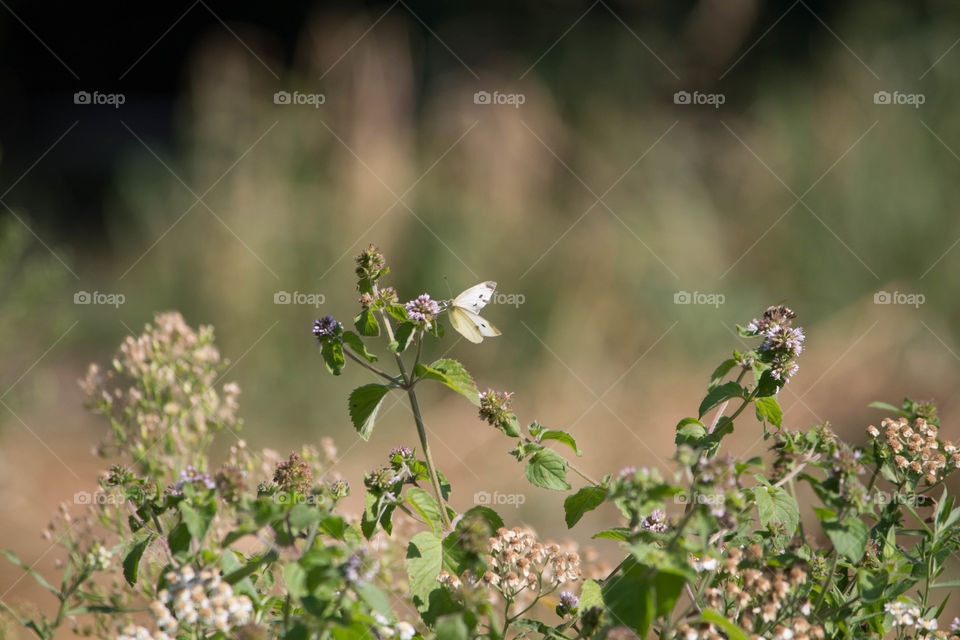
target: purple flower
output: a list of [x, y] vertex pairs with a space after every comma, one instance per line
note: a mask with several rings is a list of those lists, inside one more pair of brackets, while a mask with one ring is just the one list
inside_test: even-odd
[[440, 313], [440, 306], [438, 302], [431, 299], [430, 294], [422, 294], [415, 299], [407, 302], [405, 306], [409, 319], [414, 322], [425, 322], [427, 328], [431, 328], [431, 322], [436, 315]]
[[313, 333], [319, 342], [322, 342], [326, 339], [335, 335], [340, 330], [342, 330], [342, 324], [334, 319], [330, 314], [324, 317], [315, 321], [313, 325]]
[[557, 607], [557, 613], [562, 616], [576, 611], [579, 606], [580, 602], [578, 597], [572, 593], [564, 590], [559, 597], [559, 603]]

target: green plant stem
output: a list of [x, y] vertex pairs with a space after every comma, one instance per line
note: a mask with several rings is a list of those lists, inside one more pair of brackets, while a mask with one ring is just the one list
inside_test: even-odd
[[398, 386], [402, 386], [403, 382], [397, 378], [393, 377], [354, 354], [349, 348], [345, 348], [344, 353], [354, 361], [381, 377]]
[[[445, 528], [450, 529], [450, 523], [436, 468], [428, 442], [425, 425], [423, 421], [415, 391], [412, 385], [412, 376], [408, 375], [400, 353], [394, 353], [403, 384], [401, 386], [406, 389], [415, 421], [428, 473], [440, 511], [442, 521]], [[380, 314], [386, 331], [391, 342], [395, 340], [393, 328], [389, 319], [384, 311], [380, 309]], [[423, 332], [421, 328], [420, 340], [422, 344]], [[377, 295], [377, 288], [374, 284], [374, 295]], [[418, 361], [420, 351], [418, 346]]]

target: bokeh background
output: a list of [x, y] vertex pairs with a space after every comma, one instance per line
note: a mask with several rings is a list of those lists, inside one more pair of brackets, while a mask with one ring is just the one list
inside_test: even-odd
[[[829, 422], [854, 441], [883, 416], [866, 405], [873, 400], [936, 399], [949, 434], [958, 408], [960, 189], [960, 84], [960, 6], [947, 2], [770, 2], [751, 0], [442, 3], [436, 2], [307, 3], [193, 2], [140, 5], [5, 2], [0, 8], [0, 543], [50, 575], [55, 557], [39, 532], [59, 503], [94, 485], [103, 462], [90, 453], [107, 426], [84, 413], [76, 382], [90, 361], [108, 362], [123, 336], [139, 332], [156, 311], [179, 309], [192, 325], [212, 324], [238, 384], [247, 443], [283, 451], [331, 435], [342, 453], [338, 470], [356, 487], [392, 446], [416, 443], [406, 403], [390, 400], [369, 444], [360, 443], [347, 418], [346, 394], [369, 377], [353, 366], [339, 378], [328, 376], [309, 331], [314, 318], [328, 313], [347, 320], [356, 309], [352, 257], [371, 241], [384, 249], [402, 300], [426, 291], [441, 299], [488, 278], [508, 297], [484, 313], [504, 334], [477, 346], [449, 335], [429, 350], [463, 360], [481, 386], [514, 390], [519, 417], [572, 430], [585, 451], [581, 466], [597, 476], [634, 464], [669, 468], [675, 422], [695, 411], [712, 368], [741, 343], [731, 329], [785, 300], [809, 335], [799, 374], [780, 394], [789, 427]], [[556, 517], [563, 496], [528, 488], [504, 438], [479, 421], [463, 398], [436, 389], [422, 400], [438, 463], [454, 482], [453, 504], [466, 509], [479, 491], [525, 494], [523, 506], [503, 509], [510, 523], [530, 523], [547, 535], [580, 539], [617, 519], [612, 509], [594, 512], [570, 535]], [[32, 581], [0, 564], [0, 599], [45, 603]], [[731, 439], [738, 453], [764, 454], [759, 427], [746, 418]], [[274, 304], [282, 291], [323, 295], [323, 305]], [[123, 305], [75, 304], [76, 293], [122, 294]], [[322, 96], [322, 104], [293, 104], [299, 96]]]

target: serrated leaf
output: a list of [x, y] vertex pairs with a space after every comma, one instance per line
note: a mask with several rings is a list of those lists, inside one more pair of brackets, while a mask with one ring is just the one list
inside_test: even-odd
[[216, 507], [215, 503], [209, 503], [195, 507], [186, 502], [182, 502], [179, 507], [185, 526], [193, 539], [200, 541], [204, 538], [216, 513]]
[[757, 419], [762, 422], [766, 422], [774, 425], [778, 427], [782, 427], [782, 423], [783, 413], [777, 401], [774, 397], [757, 397], [754, 402]]
[[735, 367], [739, 362], [735, 359], [731, 358], [722, 362], [714, 371], [711, 375], [710, 381], [708, 385], [708, 390], [712, 389], [718, 386], [729, 371]]
[[829, 521], [821, 522], [824, 531], [830, 539], [838, 553], [853, 563], [859, 562], [864, 553], [869, 535], [869, 531], [866, 524], [858, 518], [851, 517], [841, 521]]
[[333, 375], [340, 375], [342, 371], [345, 362], [344, 359], [342, 341], [331, 339], [321, 344], [321, 354], [328, 369]]
[[424, 490], [417, 487], [411, 487], [406, 493], [405, 498], [421, 516], [436, 534], [442, 534], [442, 520], [440, 508], [433, 496]]
[[784, 523], [788, 537], [792, 536], [796, 530], [799, 522], [799, 508], [795, 500], [785, 491], [778, 487], [769, 487], [761, 485], [755, 488], [754, 493], [761, 525], [766, 527], [775, 522]]
[[707, 434], [705, 425], [699, 420], [695, 418], [689, 417], [683, 419], [677, 424], [675, 442], [678, 445], [685, 445], [693, 447], [698, 447], [703, 439]]
[[368, 307], [355, 317], [354, 321], [354, 325], [360, 335], [371, 337], [379, 336], [380, 332], [380, 327], [373, 310]]
[[139, 570], [139, 563], [145, 551], [155, 536], [152, 533], [145, 536], [138, 536], [127, 545], [122, 561], [123, 575], [129, 585], [134, 586], [137, 582]]
[[565, 520], [567, 527], [571, 528], [582, 518], [584, 514], [597, 508], [604, 502], [608, 494], [608, 489], [603, 486], [588, 486], [582, 488], [575, 493], [567, 497], [564, 502]]
[[567, 465], [565, 460], [557, 453], [549, 449], [542, 449], [533, 455], [526, 463], [525, 472], [527, 479], [536, 486], [554, 490], [568, 490], [572, 487], [566, 480]]
[[368, 440], [373, 430], [377, 413], [385, 396], [390, 390], [391, 386], [376, 384], [367, 384], [353, 390], [349, 397], [349, 413], [355, 428], [363, 440]]
[[441, 570], [443, 561], [443, 544], [441, 538], [430, 532], [421, 532], [414, 536], [408, 545], [406, 557], [406, 567], [409, 579], [409, 588], [415, 604], [419, 609], [429, 605], [429, 593], [440, 587], [436, 579]]
[[636, 631], [640, 638], [645, 638], [653, 619], [670, 615], [686, 583], [684, 576], [678, 573], [665, 571], [640, 563], [631, 556], [624, 561], [617, 575], [601, 588], [604, 603], [617, 622], [624, 624]]
[[746, 396], [745, 391], [740, 385], [735, 382], [728, 382], [711, 389], [701, 403], [697, 417], [701, 418], [712, 409], [727, 400], [734, 398], [742, 398]]
[[379, 359], [374, 355], [368, 352], [364, 343], [360, 337], [351, 331], [344, 331], [342, 335], [343, 341], [348, 346], [356, 353], [365, 359], [369, 362], [375, 362]]
[[391, 346], [392, 350], [397, 353], [402, 353], [408, 348], [411, 342], [418, 324], [410, 322], [402, 322], [396, 329], [394, 333], [395, 339]]
[[434, 362], [429, 366], [418, 364], [415, 370], [417, 376], [438, 381], [464, 396], [474, 404], [479, 406], [479, 393], [472, 378], [460, 362], [450, 359], [442, 359]]
[[539, 432], [537, 439], [538, 441], [549, 440], [557, 441], [566, 445], [571, 448], [578, 457], [582, 456], [582, 452], [579, 448], [573, 436], [568, 432], [561, 430], [546, 429]]

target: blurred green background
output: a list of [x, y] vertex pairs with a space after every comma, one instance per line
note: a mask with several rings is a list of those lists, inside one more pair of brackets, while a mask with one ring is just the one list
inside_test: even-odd
[[[0, 220], [0, 292], [0, 542], [48, 568], [39, 530], [57, 503], [94, 484], [101, 462], [89, 453], [107, 426], [82, 413], [76, 382], [90, 360], [106, 363], [120, 341], [163, 310], [180, 310], [191, 325], [212, 324], [239, 386], [247, 442], [281, 451], [331, 435], [342, 453], [338, 469], [360, 493], [362, 475], [398, 444], [415, 445], [415, 432], [405, 403], [390, 401], [369, 444], [359, 444], [346, 411], [346, 394], [370, 376], [352, 366], [339, 378], [328, 376], [309, 331], [313, 319], [328, 313], [347, 321], [356, 310], [352, 257], [371, 241], [385, 252], [402, 300], [426, 291], [441, 299], [488, 278], [524, 303], [491, 305], [484, 313], [504, 334], [477, 346], [448, 336], [429, 350], [462, 360], [482, 387], [514, 390], [520, 419], [570, 429], [586, 451], [581, 466], [598, 476], [631, 464], [669, 467], [675, 422], [694, 412], [713, 366], [742, 344], [731, 329], [785, 300], [809, 335], [799, 374], [780, 395], [791, 428], [827, 421], [854, 440], [882, 416], [866, 404], [909, 396], [938, 401], [948, 434], [957, 409], [960, 236], [960, 124], [957, 120], [960, 6], [945, 2], [786, 3], [713, 0], [681, 3], [529, 3], [470, 8], [409, 4], [309, 6], [283, 42], [255, 16], [211, 22], [183, 45], [168, 126], [159, 126], [133, 95], [122, 107], [86, 105], [37, 139], [21, 163], [3, 157]], [[506, 518], [566, 537], [556, 514], [563, 497], [528, 488], [501, 438], [457, 395], [430, 390], [422, 401], [438, 463], [454, 482], [453, 505], [466, 509], [476, 491], [525, 492], [526, 503]], [[80, 159], [98, 157], [100, 136], [112, 154], [93, 208], [71, 224], [71, 200], [45, 167], [45, 152], [74, 119]], [[762, 454], [759, 430], [746, 419], [732, 438], [737, 453]], [[30, 597], [34, 588], [4, 569], [0, 590], [6, 598]], [[122, 306], [74, 304], [79, 291], [123, 294]], [[320, 307], [273, 302], [282, 291], [323, 294]], [[276, 104], [275, 93], [323, 94], [323, 104]], [[180, 12], [141, 35], [145, 59], [166, 54], [147, 49]], [[617, 516], [600, 510], [574, 533], [581, 540]], [[923, 296], [921, 305], [874, 303], [878, 292]], [[522, 95], [522, 105], [477, 103], [474, 94]], [[711, 295], [723, 304], [679, 304], [684, 292]], [[9, 14], [3, 30], [23, 30]]]

